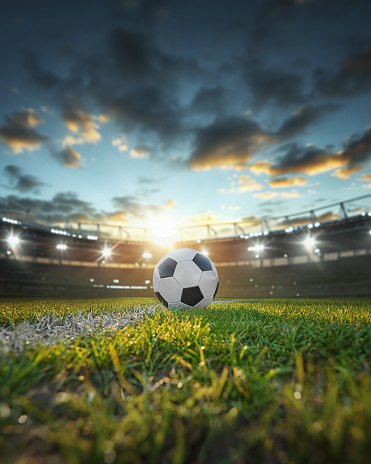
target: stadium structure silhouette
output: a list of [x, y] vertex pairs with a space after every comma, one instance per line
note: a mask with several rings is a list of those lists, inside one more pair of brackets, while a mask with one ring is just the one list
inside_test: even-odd
[[[240, 222], [190, 226], [179, 229], [173, 248], [192, 248], [207, 254], [217, 267], [220, 283], [217, 296], [222, 298], [367, 297], [371, 297], [371, 207], [359, 206], [359, 202], [369, 201], [371, 194], [284, 217], [267, 218], [255, 222], [248, 218]], [[154, 296], [152, 281], [153, 270], [156, 264], [169, 249], [166, 245], [153, 243], [147, 236], [147, 229], [103, 224], [74, 224], [67, 221], [63, 226], [40, 224], [32, 220], [32, 216], [9, 204], [1, 206], [0, 227], [0, 297], [97, 297]], [[331, 207], [340, 214], [325, 212]]]

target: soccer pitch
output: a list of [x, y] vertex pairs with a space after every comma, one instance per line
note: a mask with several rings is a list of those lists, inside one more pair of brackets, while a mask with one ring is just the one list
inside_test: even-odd
[[13, 464], [30, 463], [175, 463], [265, 463], [290, 464], [367, 463], [371, 453], [371, 300], [291, 300], [217, 301], [204, 310], [166, 310], [153, 298], [99, 300], [39, 299], [0, 300], [0, 462]]

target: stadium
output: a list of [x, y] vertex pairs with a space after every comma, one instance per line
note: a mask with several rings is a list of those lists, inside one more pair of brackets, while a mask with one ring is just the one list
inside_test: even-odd
[[[333, 297], [362, 297], [371, 296], [371, 208], [363, 207], [362, 213], [350, 215], [347, 210], [354, 210], [356, 205], [370, 199], [369, 195], [288, 216], [261, 221], [261, 231], [246, 232], [246, 225], [242, 223], [207, 224], [200, 226], [185, 227], [177, 231], [177, 236], [169, 238], [166, 234], [152, 240], [144, 238], [147, 230], [103, 224], [67, 224], [63, 227], [55, 225], [48, 226], [21, 220], [19, 211], [11, 217], [9, 208], [3, 209], [0, 230], [2, 239], [0, 251], [0, 296], [51, 296], [92, 297], [153, 296], [152, 276], [155, 265], [170, 248], [191, 248], [207, 254], [217, 267], [220, 280], [218, 296], [222, 298]], [[332, 209], [340, 212], [336, 219], [321, 221], [320, 217], [327, 217], [321, 211]], [[270, 225], [277, 224], [273, 230]]]
[[0, 21], [0, 464], [369, 464], [371, 453], [371, 4], [370, 0], [266, 0], [248, 1], [98, 0], [31, 1], [4, 2]]

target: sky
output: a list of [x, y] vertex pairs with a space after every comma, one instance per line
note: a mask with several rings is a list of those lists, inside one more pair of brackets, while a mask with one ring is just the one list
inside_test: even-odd
[[[57, 2], [39, 0], [34, 2], [13, 0], [3, 8], [0, 20], [0, 206], [22, 211], [37, 222], [52, 223], [67, 221], [118, 224], [145, 227], [159, 221], [185, 226], [194, 224], [244, 221], [258, 226], [263, 218], [282, 216], [369, 194], [371, 190], [371, 7], [369, 0], [187, 0], [80, 0]], [[322, 220], [338, 216], [339, 209], [322, 210]]]

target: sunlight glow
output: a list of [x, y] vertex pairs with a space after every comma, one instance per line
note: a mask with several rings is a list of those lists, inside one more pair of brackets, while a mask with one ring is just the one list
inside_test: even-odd
[[178, 230], [176, 222], [172, 218], [161, 216], [152, 220], [149, 225], [149, 232], [152, 240], [155, 244], [159, 244], [172, 246], [176, 238]]

